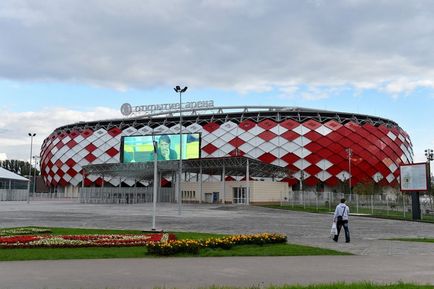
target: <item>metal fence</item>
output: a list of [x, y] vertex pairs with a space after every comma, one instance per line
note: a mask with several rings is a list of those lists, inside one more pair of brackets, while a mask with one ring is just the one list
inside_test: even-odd
[[[350, 208], [352, 213], [360, 214], [381, 215], [401, 215], [404, 217], [411, 215], [412, 203], [410, 194], [404, 193], [373, 194], [369, 195], [347, 194], [332, 192], [294, 191], [289, 193], [289, 198], [282, 200], [281, 205], [285, 205], [295, 207], [302, 207], [305, 209], [310, 209], [334, 211], [335, 207], [340, 201], [341, 197], [346, 199], [346, 203]], [[420, 194], [420, 203], [422, 215], [434, 215], [433, 204], [433, 196], [429, 194]]]
[[28, 193], [27, 189], [0, 189], [0, 201], [23, 201], [27, 200]]
[[[85, 187], [79, 189], [79, 199], [80, 203], [103, 203], [126, 204], [131, 204], [153, 202], [153, 188], [143, 187], [130, 187], [132, 188], [124, 187]], [[157, 195], [157, 202], [175, 202], [174, 188], [159, 188]]]

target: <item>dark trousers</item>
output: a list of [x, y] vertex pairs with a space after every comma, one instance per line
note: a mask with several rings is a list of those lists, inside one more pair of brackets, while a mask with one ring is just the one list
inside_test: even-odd
[[344, 228], [346, 242], [350, 242], [350, 235], [348, 223], [348, 220], [338, 220], [337, 223], [337, 235], [334, 236], [333, 240], [337, 242], [339, 237], [340, 232], [342, 227]]

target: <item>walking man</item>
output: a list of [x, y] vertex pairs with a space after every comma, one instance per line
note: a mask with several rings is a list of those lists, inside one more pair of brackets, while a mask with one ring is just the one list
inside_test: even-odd
[[348, 223], [349, 217], [349, 207], [344, 203], [346, 202], [345, 198], [340, 199], [340, 204], [337, 205], [334, 214], [334, 220], [332, 221], [336, 222], [337, 226], [337, 235], [334, 236], [333, 241], [338, 242], [339, 235], [342, 227], [344, 228], [345, 233], [345, 237], [346, 243], [350, 243], [350, 235]]

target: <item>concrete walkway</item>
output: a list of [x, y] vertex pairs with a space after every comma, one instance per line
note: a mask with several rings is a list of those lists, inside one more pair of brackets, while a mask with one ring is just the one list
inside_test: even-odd
[[[434, 224], [376, 219], [352, 216], [350, 221], [351, 243], [334, 243], [329, 237], [331, 215], [303, 213], [255, 207], [210, 205], [183, 205], [181, 215], [178, 215], [177, 206], [172, 204], [158, 204], [157, 228], [169, 231], [188, 231], [232, 233], [279, 232], [287, 234], [290, 243], [303, 244], [349, 252], [359, 256], [283, 257], [210, 258], [172, 258], [105, 260], [32, 261], [26, 262], [0, 262], [0, 288], [151, 288], [158, 286], [189, 288], [212, 284], [246, 286], [258, 284], [307, 283], [366, 280], [385, 282], [407, 281], [434, 284], [434, 244], [383, 240], [400, 237], [434, 237]], [[69, 201], [36, 201], [29, 204], [22, 202], [0, 202], [0, 227], [37, 226], [139, 229], [149, 230], [152, 222], [152, 205], [84, 205]]]

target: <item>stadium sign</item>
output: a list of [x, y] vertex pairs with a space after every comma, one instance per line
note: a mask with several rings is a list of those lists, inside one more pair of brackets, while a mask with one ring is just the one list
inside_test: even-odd
[[[128, 116], [134, 113], [138, 113], [151, 114], [159, 112], [172, 112], [180, 110], [180, 103], [160, 104], [133, 106], [129, 103], [125, 103], [120, 107], [121, 112], [124, 116]], [[189, 102], [182, 103], [182, 109], [195, 109], [210, 108], [214, 108], [214, 102], [211, 100], [207, 101], [203, 101]]]

